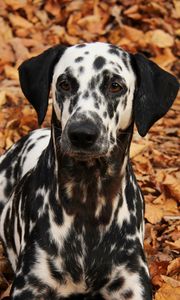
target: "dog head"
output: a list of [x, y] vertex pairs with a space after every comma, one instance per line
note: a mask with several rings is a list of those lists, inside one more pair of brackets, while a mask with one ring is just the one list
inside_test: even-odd
[[53, 107], [56, 118], [59, 122], [62, 133], [60, 141], [62, 152], [80, 159], [84, 159], [108, 155], [117, 144], [119, 135], [128, 128], [131, 123], [135, 121], [139, 134], [144, 136], [152, 125], [167, 112], [174, 100], [179, 89], [179, 85], [175, 77], [163, 70], [155, 64], [139, 54], [132, 55], [115, 46], [104, 43], [92, 43], [88, 44], [81, 44], [70, 47], [58, 46], [49, 49], [40, 55], [25, 62], [20, 66], [19, 70], [21, 87], [25, 95], [36, 110], [38, 115], [39, 123], [42, 123], [46, 113], [50, 88], [52, 83]]

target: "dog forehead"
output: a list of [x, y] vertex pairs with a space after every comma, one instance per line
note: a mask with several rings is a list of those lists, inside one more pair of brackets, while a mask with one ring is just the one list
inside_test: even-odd
[[129, 54], [116, 46], [110, 44], [98, 42], [94, 42], [96, 43], [91, 43], [75, 45], [67, 48], [54, 68], [54, 72], [53, 81], [56, 81], [59, 76], [64, 73], [68, 70], [77, 78], [83, 77], [83, 80], [91, 78], [93, 74], [94, 75], [100, 72], [104, 69], [106, 69], [112, 73], [116, 73], [128, 78], [129, 74], [131, 71]]

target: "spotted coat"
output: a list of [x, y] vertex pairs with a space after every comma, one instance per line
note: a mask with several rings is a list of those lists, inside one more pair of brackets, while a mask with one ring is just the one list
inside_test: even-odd
[[38, 129], [23, 138], [0, 158], [0, 236], [15, 274], [11, 292], [11, 300], [59, 300], [64, 299], [151, 300], [151, 286], [143, 247], [144, 225], [143, 219], [144, 211], [144, 201], [133, 172], [129, 158], [129, 151], [134, 121], [140, 135], [144, 136], [155, 121], [167, 112], [176, 96], [178, 88], [178, 84], [175, 78], [139, 54], [132, 55], [115, 46], [103, 43], [79, 44], [68, 48], [60, 45], [49, 49], [40, 55], [25, 62], [19, 68], [20, 81], [23, 92], [37, 112], [39, 123], [42, 123], [46, 113], [51, 84], [53, 100], [52, 124], [50, 129]]

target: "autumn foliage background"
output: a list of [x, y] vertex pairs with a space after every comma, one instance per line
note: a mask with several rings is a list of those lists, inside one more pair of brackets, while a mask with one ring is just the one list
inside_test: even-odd
[[[160, 65], [160, 66], [178, 77], [180, 69], [180, 63], [177, 58], [180, 53], [180, 25], [179, 21], [180, 15], [180, 0], [153, 0], [149, 1], [137, 0], [124, 0], [120, 1], [112, 0], [76, 0], [72, 1], [64, 0], [0, 0], [0, 155], [20, 138], [31, 130], [37, 127], [37, 121], [35, 112], [24, 97], [19, 86], [17, 68], [22, 61], [38, 54], [52, 45], [59, 43], [70, 45], [83, 42], [99, 41], [108, 42], [119, 46], [133, 53], [139, 51]], [[180, 300], [180, 214], [178, 210], [178, 202], [180, 198], [180, 189], [179, 150], [178, 137], [180, 130], [179, 126], [180, 98], [178, 98], [166, 116], [155, 124], [146, 137], [141, 139], [135, 130], [131, 151], [131, 155], [137, 178], [145, 196], [146, 206], [145, 220], [146, 224], [145, 248], [152, 280], [154, 297], [155, 300]], [[12, 274], [1, 244], [0, 246], [0, 299], [7, 299], [12, 278]], [[51, 103], [43, 126], [50, 126]]]

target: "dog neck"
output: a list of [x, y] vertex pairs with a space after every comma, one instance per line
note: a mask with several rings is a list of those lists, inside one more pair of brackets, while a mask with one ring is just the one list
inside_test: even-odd
[[103, 157], [86, 161], [81, 161], [63, 154], [60, 147], [61, 129], [59, 121], [53, 115], [52, 124], [52, 130], [51, 141], [54, 151], [54, 161], [57, 165], [55, 166], [56, 171], [57, 181], [59, 183], [58, 190], [60, 202], [67, 214], [74, 215], [77, 220], [82, 220], [83, 223], [92, 224], [93, 226], [102, 225], [107, 225], [110, 221], [113, 211], [114, 199], [118, 197], [120, 198], [122, 194], [122, 179], [126, 176], [126, 172], [129, 159], [129, 150], [131, 139], [132, 139], [133, 125], [130, 125], [128, 129], [119, 133], [117, 145], [108, 157]]

